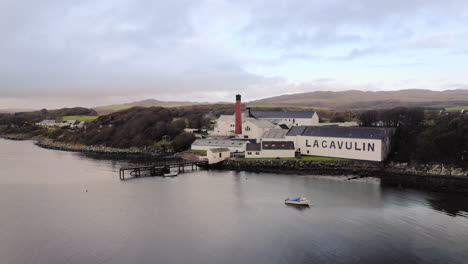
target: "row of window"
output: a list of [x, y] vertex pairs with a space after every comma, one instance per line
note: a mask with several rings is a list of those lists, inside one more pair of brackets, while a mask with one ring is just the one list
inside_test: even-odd
[[[255, 155], [260, 155], [260, 152], [255, 152]], [[247, 152], [248, 155], [252, 155], [252, 152]]]

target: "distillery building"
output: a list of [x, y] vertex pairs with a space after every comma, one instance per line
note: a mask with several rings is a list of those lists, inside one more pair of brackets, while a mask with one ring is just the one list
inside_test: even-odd
[[384, 161], [391, 149], [391, 139], [395, 132], [395, 128], [359, 127], [320, 126], [298, 126], [290, 128], [284, 139], [294, 142], [296, 151], [304, 155], [344, 158], [361, 160], [376, 161]]

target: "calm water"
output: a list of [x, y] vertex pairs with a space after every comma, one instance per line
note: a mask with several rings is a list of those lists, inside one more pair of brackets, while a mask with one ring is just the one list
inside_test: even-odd
[[[200, 171], [181, 175], [172, 179], [154, 177], [120, 181], [118, 177], [118, 169], [124, 162], [92, 159], [81, 154], [42, 149], [29, 142], [14, 142], [0, 139], [0, 263], [408, 263], [468, 263], [468, 198], [381, 187], [377, 182], [346, 182], [336, 178], [209, 171]], [[284, 198], [297, 195], [305, 196], [315, 204], [311, 208], [302, 210], [284, 205]]]

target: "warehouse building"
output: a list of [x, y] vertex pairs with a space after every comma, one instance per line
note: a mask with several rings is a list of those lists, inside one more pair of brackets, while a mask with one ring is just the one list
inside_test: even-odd
[[358, 127], [349, 127], [327, 126], [320, 127], [316, 126], [298, 126], [290, 129], [286, 135], [286, 140], [294, 141], [296, 150], [303, 155], [309, 155], [331, 157], [354, 159], [360, 160], [379, 161], [385, 160], [391, 149], [391, 139], [395, 132], [394, 128]]

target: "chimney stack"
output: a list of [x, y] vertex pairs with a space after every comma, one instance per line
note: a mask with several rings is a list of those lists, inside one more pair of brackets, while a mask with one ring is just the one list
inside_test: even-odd
[[238, 134], [242, 134], [242, 125], [241, 100], [241, 96], [242, 95], [238, 94], [236, 96], [236, 103], [235, 122], [235, 133]]

